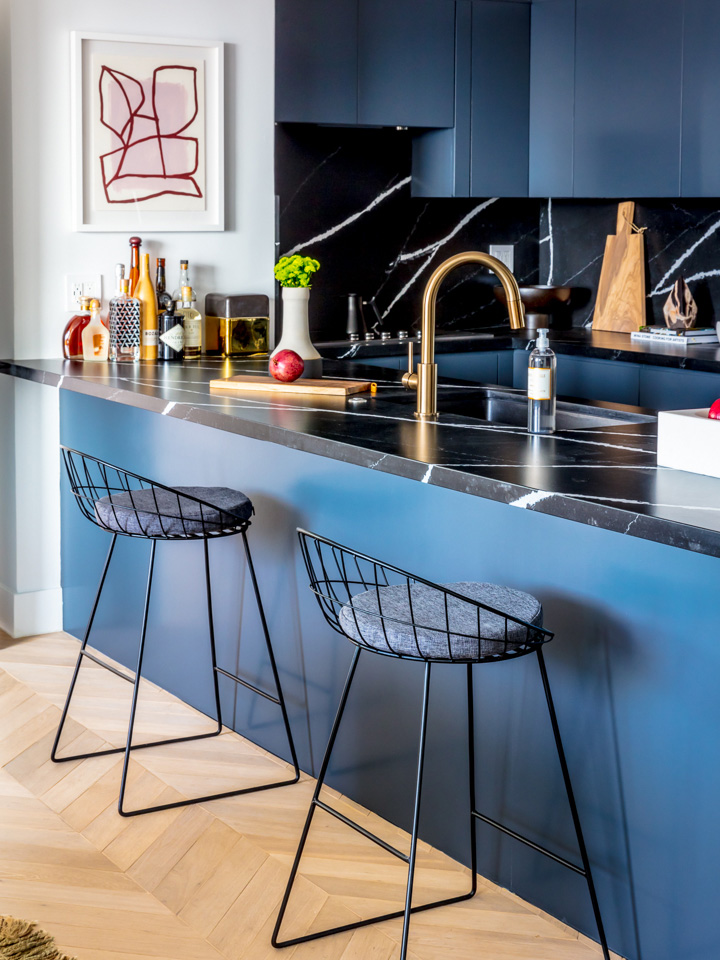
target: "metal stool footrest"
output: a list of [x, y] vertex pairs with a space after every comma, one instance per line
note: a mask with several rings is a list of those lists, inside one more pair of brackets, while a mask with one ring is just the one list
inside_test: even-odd
[[587, 875], [585, 870], [572, 862], [555, 853], [506, 826], [483, 814], [475, 810], [471, 810], [472, 816], [497, 829], [507, 835], [521, 842], [534, 850], [543, 854], [547, 857], [560, 864], [583, 876]]

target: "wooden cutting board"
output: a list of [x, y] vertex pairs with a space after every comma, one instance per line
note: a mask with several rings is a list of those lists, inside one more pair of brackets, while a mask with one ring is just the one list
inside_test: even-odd
[[210, 388], [221, 388], [225, 390], [233, 390], [241, 392], [278, 392], [288, 394], [307, 395], [346, 396], [370, 390], [376, 385], [369, 381], [352, 381], [325, 379], [300, 379], [290, 383], [282, 383], [269, 376], [238, 375], [233, 377], [210, 381]]
[[644, 242], [643, 234], [632, 230], [635, 205], [633, 201], [618, 204], [616, 235], [607, 238], [592, 327], [593, 329], [628, 333], [639, 329], [646, 321]]

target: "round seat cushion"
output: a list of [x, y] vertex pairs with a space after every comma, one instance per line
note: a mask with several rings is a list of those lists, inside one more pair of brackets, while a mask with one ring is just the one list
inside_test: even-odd
[[[188, 487], [176, 487], [173, 491], [155, 487], [115, 493], [95, 502], [95, 515], [100, 525], [115, 533], [153, 538], [188, 538], [219, 534], [244, 527], [254, 511], [249, 498], [241, 492], [225, 487]], [[201, 504], [188, 497], [197, 498], [205, 502]]]
[[357, 594], [341, 609], [339, 624], [350, 639], [383, 652], [434, 660], [477, 660], [520, 654], [534, 649], [543, 639], [541, 635], [501, 615], [506, 613], [539, 628], [542, 624], [542, 606], [536, 598], [527, 593], [491, 583], [473, 582], [458, 582], [441, 585], [448, 589], [502, 612], [494, 613], [445, 594], [442, 590], [416, 583], [408, 590], [406, 584], [385, 586]]

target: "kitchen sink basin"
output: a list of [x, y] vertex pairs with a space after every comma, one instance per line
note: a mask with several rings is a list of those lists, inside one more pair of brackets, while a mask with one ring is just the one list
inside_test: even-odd
[[[458, 388], [440, 386], [438, 394], [438, 405], [441, 419], [444, 414], [452, 414], [500, 425], [521, 428], [527, 428], [527, 398], [523, 391], [488, 387]], [[650, 415], [604, 406], [559, 400], [557, 404], [556, 429], [560, 431], [574, 430], [605, 429], [618, 425], [652, 422], [655, 418]], [[416, 403], [416, 396], [413, 391], [393, 396], [383, 396], [391, 403], [398, 403], [414, 408]]]

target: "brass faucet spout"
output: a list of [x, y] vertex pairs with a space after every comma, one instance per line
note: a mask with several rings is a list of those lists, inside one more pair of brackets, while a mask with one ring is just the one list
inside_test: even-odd
[[438, 266], [431, 276], [426, 286], [423, 297], [421, 333], [421, 357], [416, 373], [410, 371], [403, 376], [402, 383], [409, 389], [417, 389], [418, 400], [416, 416], [425, 419], [435, 419], [437, 415], [437, 366], [435, 362], [435, 315], [438, 290], [448, 273], [461, 264], [478, 263], [486, 267], [496, 274], [505, 291], [511, 329], [524, 329], [524, 311], [517, 282], [511, 271], [498, 259], [480, 251], [468, 251], [451, 257]]

